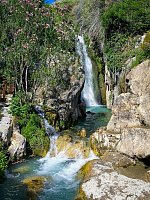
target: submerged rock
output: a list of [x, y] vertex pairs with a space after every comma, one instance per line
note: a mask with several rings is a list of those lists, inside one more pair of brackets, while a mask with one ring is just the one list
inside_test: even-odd
[[79, 195], [77, 199], [80, 200], [78, 199], [94, 200], [94, 199], [98, 200], [102, 199], [106, 200], [110, 199], [111, 200], [120, 200], [129, 199], [133, 200], [134, 199], [139, 200], [141, 199], [146, 200], [150, 199], [150, 183], [147, 183], [141, 180], [129, 178], [116, 172], [110, 164], [105, 164], [101, 161], [95, 160], [97, 161], [90, 161], [92, 166], [91, 170], [90, 171], [90, 176], [85, 180], [83, 182], [80, 189], [81, 195]]
[[27, 188], [27, 193], [29, 197], [29, 199], [36, 200], [38, 196], [38, 193], [42, 191], [44, 186], [44, 184], [47, 180], [45, 177], [41, 176], [32, 176], [34, 177], [29, 177], [25, 179], [22, 181], [25, 186], [26, 184]]

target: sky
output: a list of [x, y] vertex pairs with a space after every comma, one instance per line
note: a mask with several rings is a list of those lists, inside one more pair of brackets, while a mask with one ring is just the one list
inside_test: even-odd
[[44, 0], [45, 3], [50, 4], [56, 1], [54, 0]]

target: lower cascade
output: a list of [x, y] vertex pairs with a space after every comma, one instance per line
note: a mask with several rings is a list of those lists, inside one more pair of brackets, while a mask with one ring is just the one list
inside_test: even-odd
[[[50, 148], [46, 156], [43, 158], [38, 159], [34, 158], [25, 161], [25, 162], [12, 166], [11, 170], [9, 170], [9, 174], [7, 171], [7, 180], [5, 184], [1, 186], [0, 192], [1, 194], [0, 198], [4, 199], [19, 200], [21, 195], [23, 200], [25, 200], [28, 194], [31, 199], [52, 200], [70, 200], [75, 198], [77, 189], [79, 186], [81, 179], [76, 175], [83, 165], [85, 165], [89, 161], [97, 158], [93, 152], [90, 148], [86, 146], [86, 142], [80, 138], [80, 141], [68, 142], [68, 137], [62, 136], [58, 133], [55, 130], [48, 122], [45, 118], [43, 110], [38, 106], [34, 109], [38, 112], [39, 116], [43, 119], [46, 131], [49, 136], [50, 140]], [[58, 144], [61, 139], [62, 143], [60, 148]], [[25, 190], [25, 186], [27, 186], [27, 194], [26, 194]], [[89, 150], [84, 154], [86, 147]], [[71, 150], [71, 154], [67, 153]], [[15, 188], [15, 195], [14, 192], [14, 186]]]
[[81, 96], [83, 100], [84, 100], [87, 107], [94, 106], [98, 106], [98, 103], [95, 97], [94, 91], [93, 80], [93, 74], [92, 63], [90, 57], [88, 55], [86, 47], [83, 36], [78, 36], [77, 49], [77, 51], [81, 59], [82, 65], [84, 69], [85, 75], [85, 81], [83, 90]]

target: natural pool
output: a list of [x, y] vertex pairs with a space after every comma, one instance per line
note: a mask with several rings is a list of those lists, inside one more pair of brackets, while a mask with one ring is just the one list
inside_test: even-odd
[[[38, 194], [38, 199], [43, 200], [73, 200], [75, 197], [81, 180], [76, 176], [77, 173], [82, 166], [88, 161], [97, 158], [91, 153], [89, 158], [85, 159], [80, 156], [76, 159], [69, 159], [65, 156], [65, 152], [61, 152], [54, 157], [49, 157], [48, 154], [45, 158], [39, 159], [41, 158], [31, 158], [21, 163], [15, 164], [9, 167], [7, 174], [7, 179], [2, 183], [0, 183], [0, 200], [26, 200], [30, 198], [27, 194], [27, 187], [23, 185], [23, 180], [26, 178], [36, 176], [44, 177], [46, 181], [44, 183], [44, 189]], [[104, 106], [99, 106], [95, 107], [91, 107], [87, 109], [87, 116], [85, 119], [81, 120], [73, 127], [69, 130], [74, 133], [84, 127], [87, 130], [88, 136], [99, 127], [107, 125], [111, 115], [110, 111]], [[51, 142], [53, 141], [55, 142], [55, 135], [51, 137]]]

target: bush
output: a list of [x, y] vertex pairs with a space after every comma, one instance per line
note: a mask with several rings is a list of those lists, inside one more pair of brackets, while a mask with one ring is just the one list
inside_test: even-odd
[[31, 150], [34, 155], [45, 156], [47, 152], [49, 149], [49, 139], [47, 135], [45, 135], [45, 130], [42, 126], [40, 117], [36, 114], [33, 108], [33, 106], [26, 102], [23, 102], [23, 99], [21, 94], [18, 94], [13, 97], [10, 109], [12, 114], [16, 117], [16, 120], [19, 125], [21, 132], [21, 133], [27, 140], [28, 147], [29, 153]]
[[110, 37], [113, 32], [126, 33], [128, 32], [134, 34], [140, 34], [148, 30], [150, 26], [150, 2], [146, 0], [124, 0], [122, 1], [117, 1], [113, 3], [103, 12], [102, 19], [103, 25], [105, 28], [107, 36]]
[[8, 160], [6, 154], [6, 152], [3, 146], [3, 144], [4, 143], [0, 142], [0, 180], [2, 178], [4, 174], [4, 170], [7, 168]]
[[[29, 115], [29, 118], [25, 126], [23, 121], [23, 124], [21, 119], [19, 122], [21, 126], [22, 123], [23, 125], [21, 131], [22, 135], [26, 138], [28, 143], [29, 143], [29, 147], [34, 155], [45, 156], [47, 152], [49, 149], [49, 140], [48, 136], [45, 135], [45, 129], [42, 128], [41, 124], [41, 120], [39, 116], [36, 114], [34, 113]], [[24, 122], [24, 119], [23, 120]]]

